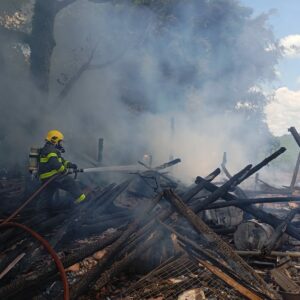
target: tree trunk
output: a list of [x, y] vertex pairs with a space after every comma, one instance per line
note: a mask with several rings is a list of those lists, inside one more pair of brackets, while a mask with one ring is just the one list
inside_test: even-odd
[[39, 90], [47, 94], [49, 89], [49, 79], [51, 60], [52, 53], [55, 46], [54, 33], [54, 25], [55, 17], [57, 12], [56, 7], [56, 1], [52, 0], [36, 0], [32, 22], [32, 32], [29, 41], [31, 52], [30, 64], [31, 74], [35, 83]]

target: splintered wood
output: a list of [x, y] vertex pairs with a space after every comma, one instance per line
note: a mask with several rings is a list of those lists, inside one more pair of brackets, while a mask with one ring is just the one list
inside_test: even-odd
[[[92, 191], [88, 200], [79, 206], [71, 206], [61, 198], [55, 211], [47, 211], [34, 203], [26, 208], [16, 217], [16, 221], [27, 225], [45, 237], [57, 252], [66, 271], [70, 288], [71, 299], [153, 300], [252, 299], [282, 299], [283, 293], [292, 293], [300, 297], [300, 264], [298, 260], [300, 249], [300, 226], [297, 202], [298, 198], [293, 196], [293, 191], [285, 189], [285, 194], [266, 194], [264, 190], [244, 191], [238, 186], [286, 150], [282, 148], [254, 166], [248, 165], [232, 176], [226, 168], [224, 160], [222, 166], [229, 179], [214, 185], [214, 180], [221, 172], [219, 168], [205, 177], [198, 176], [193, 185], [187, 187], [167, 173], [165, 169], [181, 161], [177, 159], [152, 168], [144, 164], [129, 175], [122, 174], [123, 181], [116, 183], [99, 182], [99, 186], [87, 187]], [[34, 240], [16, 229], [8, 229], [0, 233], [0, 299], [21, 299], [26, 294], [27, 299], [63, 299], [63, 290], [55, 264]], [[2, 197], [11, 198], [16, 177], [0, 185]], [[27, 199], [18, 199], [14, 205], [10, 202], [1, 213], [0, 218], [4, 219]], [[280, 202], [287, 203], [293, 199], [296, 207], [292, 209], [286, 204], [282, 207], [264, 207], [262, 203]], [[3, 191], [3, 186], [11, 188]]]

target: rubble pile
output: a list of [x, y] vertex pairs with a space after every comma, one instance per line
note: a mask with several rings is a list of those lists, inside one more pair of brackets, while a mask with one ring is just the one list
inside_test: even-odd
[[[41, 245], [18, 227], [0, 226], [0, 299], [162, 299], [300, 299], [300, 225], [297, 219], [300, 211], [297, 204], [292, 207], [285, 205], [286, 209], [276, 208], [270, 210], [263, 208], [262, 203], [297, 203], [300, 198], [294, 197], [291, 189], [282, 194], [270, 194], [266, 197], [263, 190], [254, 196], [238, 186], [284, 152], [286, 148], [281, 148], [255, 166], [249, 165], [234, 175], [230, 175], [223, 160], [222, 169], [228, 180], [214, 184], [221, 171], [219, 167], [204, 178], [198, 176], [194, 184], [188, 187], [166, 173], [165, 169], [181, 161], [178, 159], [154, 168], [146, 166], [144, 171], [138, 171], [126, 176], [123, 182], [94, 188], [90, 193], [89, 200], [77, 206], [59, 208], [53, 214], [32, 204], [25, 208], [12, 220], [29, 227], [43, 236], [57, 253], [67, 275], [67, 286], [71, 296], [66, 296], [56, 266]], [[0, 181], [0, 193], [4, 198], [6, 191], [10, 198], [16, 186], [7, 179], [5, 185]], [[8, 205], [7, 211], [3, 210], [0, 217], [3, 222], [13, 211]]]

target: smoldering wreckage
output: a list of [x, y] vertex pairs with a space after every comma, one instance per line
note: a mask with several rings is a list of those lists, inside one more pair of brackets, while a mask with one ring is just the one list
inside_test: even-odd
[[[221, 166], [203, 178], [198, 176], [193, 184], [187, 187], [169, 174], [168, 169], [181, 161], [177, 158], [156, 167], [142, 162], [132, 167], [103, 166], [82, 170], [88, 172], [106, 172], [117, 171], [123, 173], [123, 181], [119, 184], [108, 182], [99, 185], [83, 186], [89, 196], [89, 200], [74, 206], [60, 206], [51, 214], [45, 209], [37, 209], [36, 202], [45, 185], [39, 186], [29, 198], [26, 192], [28, 181], [22, 176], [7, 173], [0, 181], [1, 209], [0, 299], [186, 299], [300, 299], [300, 213], [298, 191], [296, 180], [300, 163], [300, 155], [289, 187], [276, 188], [259, 179], [258, 171], [285, 152], [286, 148], [281, 148], [256, 165], [248, 165], [233, 176], [227, 169], [225, 156]], [[242, 190], [238, 185], [254, 174], [257, 188], [252, 190]], [[289, 129], [300, 148], [300, 137], [295, 127]], [[216, 178], [222, 172], [227, 176], [227, 180], [217, 182]]]

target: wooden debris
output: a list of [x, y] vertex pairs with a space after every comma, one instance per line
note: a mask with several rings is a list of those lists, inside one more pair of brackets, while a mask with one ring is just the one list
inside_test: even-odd
[[[236, 255], [232, 248], [215, 234], [192, 210], [185, 205], [179, 197], [170, 191], [168, 191], [167, 194], [165, 192], [165, 196], [180, 212], [193, 226], [199, 233], [207, 237], [208, 240], [214, 240], [215, 245], [216, 249], [220, 251], [219, 255], [223, 254], [227, 260], [227, 261], [231, 261], [231, 266], [236, 265], [237, 268], [235, 270], [237, 274], [247, 280], [252, 284], [258, 288], [267, 295], [273, 299], [277, 299], [276, 293], [268, 289], [267, 285], [262, 278], [257, 275], [254, 271], [243, 259]], [[232, 260], [234, 260], [234, 265], [232, 261]]]
[[273, 227], [267, 224], [261, 223], [255, 220], [250, 220], [245, 222], [244, 222], [238, 226], [234, 234], [234, 243], [237, 250], [260, 250], [264, 249], [274, 233]]
[[16, 265], [25, 255], [25, 253], [22, 253], [16, 257], [0, 274], [0, 279], [1, 279]]
[[293, 281], [291, 279], [287, 274], [285, 269], [283, 268], [276, 268], [270, 271], [271, 275], [274, 280], [283, 290], [287, 292], [299, 294], [300, 297], [300, 286], [298, 285]]
[[66, 269], [64, 269], [68, 272], [78, 272], [80, 269], [80, 265], [81, 264], [77, 263], [71, 266]]
[[[81, 296], [85, 299], [130, 299], [134, 300], [149, 299], [220, 299], [281, 299], [278, 290], [284, 292], [297, 292], [295, 281], [300, 279], [299, 265], [295, 259], [300, 256], [297, 246], [288, 241], [283, 247], [274, 252], [275, 246], [283, 233], [300, 240], [296, 216], [297, 210], [286, 213], [285, 220], [253, 205], [255, 203], [300, 200], [295, 197], [268, 197], [250, 198], [237, 186], [285, 151], [283, 147], [254, 167], [249, 165], [233, 176], [227, 171], [229, 180], [217, 186], [211, 182], [221, 173], [219, 168], [204, 178], [198, 176], [194, 185], [187, 187], [160, 171], [177, 163], [179, 159], [154, 167], [144, 165], [145, 171], [139, 170], [128, 176], [119, 184], [109, 184], [104, 187], [96, 187], [91, 193], [93, 199], [74, 209], [58, 208], [56, 214], [49, 217], [46, 211], [38, 211], [32, 207], [26, 209], [17, 219], [43, 233], [59, 253], [68, 275], [73, 300]], [[9, 300], [22, 298], [25, 293], [30, 298], [42, 299], [46, 298], [61, 299], [62, 292], [55, 267], [39, 247], [15, 229], [0, 234], [1, 248], [0, 273], [14, 259], [23, 253], [27, 253], [18, 264], [18, 268], [11, 268], [0, 284], [0, 298]], [[263, 251], [236, 251], [233, 244], [233, 233], [245, 214], [251, 214], [256, 221], [267, 223], [272, 230], [270, 236], [263, 238], [265, 247], [257, 247]], [[236, 218], [236, 212], [232, 213], [237, 222], [221, 222], [222, 216], [218, 217], [220, 221], [205, 224], [198, 213], [202, 211], [213, 213], [215, 208], [222, 209], [224, 218], [231, 218], [229, 211], [238, 211], [240, 217]], [[293, 262], [290, 268], [277, 258], [286, 256]], [[272, 274], [274, 282], [269, 280], [268, 274]], [[288, 282], [288, 288], [283, 288], [284, 282]], [[247, 236], [242, 229], [241, 237]], [[273, 283], [274, 290], [269, 284]]]
[[98, 251], [97, 252], [93, 254], [93, 258], [97, 260], [101, 260], [107, 253], [107, 251], [105, 248], [104, 250]]

